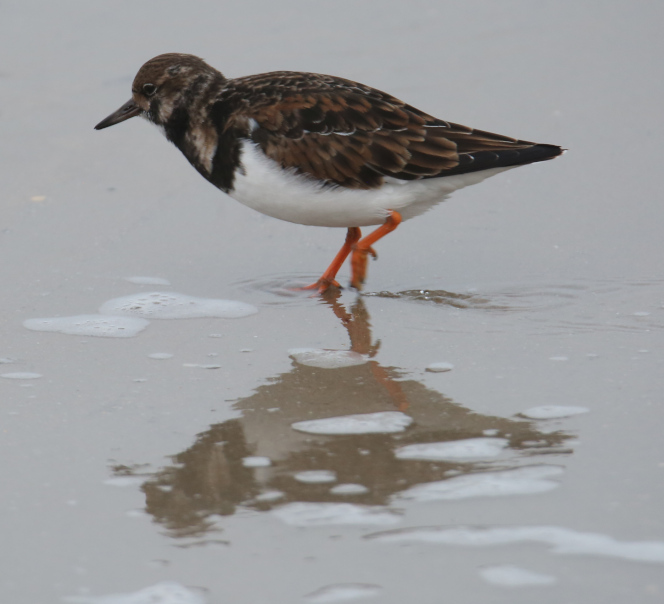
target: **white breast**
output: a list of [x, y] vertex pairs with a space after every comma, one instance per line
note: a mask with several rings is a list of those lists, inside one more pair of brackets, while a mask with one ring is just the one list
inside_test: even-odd
[[282, 168], [275, 162], [266, 156], [257, 145], [249, 141], [244, 141], [241, 150], [241, 169], [236, 171], [234, 185], [229, 195], [243, 204], [265, 214], [282, 220], [306, 225], [334, 227], [358, 227], [383, 224], [390, 210], [399, 212], [404, 220], [421, 214], [448, 196], [454, 191], [479, 182], [508, 168], [499, 168], [446, 177], [412, 181], [386, 178], [383, 186], [377, 189], [357, 190], [325, 186], [311, 178]]

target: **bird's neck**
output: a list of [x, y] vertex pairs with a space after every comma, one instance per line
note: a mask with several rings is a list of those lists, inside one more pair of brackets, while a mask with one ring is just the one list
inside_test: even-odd
[[229, 127], [229, 120], [234, 109], [224, 93], [227, 81], [220, 72], [200, 74], [170, 98], [155, 101], [147, 116], [149, 120], [162, 128], [165, 135], [185, 156], [195, 169], [214, 185], [225, 191], [231, 190], [233, 183], [233, 173], [239, 162], [239, 138], [243, 133], [238, 131], [237, 127]]

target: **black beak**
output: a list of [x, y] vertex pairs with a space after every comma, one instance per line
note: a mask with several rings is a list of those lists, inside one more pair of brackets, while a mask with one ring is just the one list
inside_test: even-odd
[[140, 114], [142, 110], [135, 103], [132, 98], [123, 105], [116, 111], [104, 119], [95, 126], [95, 130], [100, 130], [114, 125], [131, 118]]

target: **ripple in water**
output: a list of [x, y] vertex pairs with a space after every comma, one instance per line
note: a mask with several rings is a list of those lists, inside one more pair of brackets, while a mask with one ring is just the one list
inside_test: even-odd
[[489, 299], [471, 294], [463, 294], [439, 290], [426, 290], [408, 290], [397, 292], [382, 291], [378, 292], [368, 292], [361, 294], [366, 297], [377, 297], [391, 299], [400, 299], [417, 302], [425, 302], [438, 305], [449, 306], [462, 309], [469, 308], [492, 308], [493, 306]]
[[262, 278], [245, 280], [236, 283], [235, 285], [244, 290], [253, 292], [257, 291], [270, 294], [280, 299], [278, 302], [274, 301], [272, 303], [284, 304], [295, 303], [300, 304], [303, 298], [318, 297], [315, 291], [301, 289], [312, 283], [316, 282], [320, 275], [308, 274], [290, 274], [278, 274], [272, 275]]
[[664, 297], [664, 280], [658, 279], [642, 281], [591, 281], [584, 279], [576, 282], [557, 284], [508, 284], [501, 290], [491, 290], [487, 288], [479, 294], [470, 291], [462, 294], [440, 290], [408, 290], [397, 292], [384, 292], [366, 293], [365, 296], [402, 300], [406, 302], [497, 314], [518, 313], [535, 325], [538, 331], [544, 330], [548, 333], [573, 332], [599, 332], [616, 331], [641, 332], [645, 330], [664, 329], [664, 314], [655, 301]]

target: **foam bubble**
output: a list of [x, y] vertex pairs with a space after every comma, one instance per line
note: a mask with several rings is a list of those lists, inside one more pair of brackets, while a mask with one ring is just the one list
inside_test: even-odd
[[442, 460], [473, 459], [491, 458], [499, 455], [508, 445], [508, 440], [501, 438], [475, 438], [453, 441], [414, 444], [398, 448], [395, 452], [395, 456], [399, 459], [429, 460], [433, 461]]
[[486, 472], [462, 475], [445, 480], [426, 483], [414, 486], [396, 495], [397, 498], [414, 500], [420, 502], [443, 500], [454, 500], [477, 497], [521, 495], [526, 494], [534, 494], [549, 491], [558, 487], [559, 483], [546, 478], [559, 475], [564, 472], [560, 467], [547, 465], [539, 465], [495, 472]]
[[258, 456], [250, 456], [242, 458], [242, 463], [244, 467], [253, 467], [251, 468], [260, 467], [266, 467], [271, 466], [271, 462], [270, 458], [266, 457]]
[[534, 542], [548, 545], [556, 554], [581, 554], [602, 556], [642, 562], [664, 563], [664, 541], [619, 541], [607, 535], [596, 533], [585, 533], [557, 526], [534, 526], [505, 526], [485, 527], [461, 526], [453, 528], [443, 527], [432, 527], [396, 530], [370, 535], [369, 538], [384, 542], [401, 543], [409, 543], [420, 542], [479, 547]]
[[163, 285], [168, 286], [172, 284], [166, 279], [157, 277], [139, 276], [134, 276], [132, 277], [126, 277], [125, 280], [129, 282], [134, 284], [151, 285]]
[[336, 495], [357, 495], [369, 493], [369, 489], [365, 486], [360, 484], [350, 483], [346, 483], [342, 484], [336, 485], [330, 489], [330, 493]]
[[430, 372], [446, 372], [451, 371], [454, 367], [454, 365], [448, 362], [435, 362], [426, 367], [425, 371]]
[[533, 407], [520, 413], [520, 415], [533, 419], [549, 419], [562, 418], [589, 412], [589, 408], [578, 406], [567, 406], [547, 405], [545, 406]]
[[106, 485], [120, 487], [130, 487], [142, 484], [145, 479], [139, 476], [124, 475], [119, 476], [115, 476], [107, 479], [102, 482]]
[[34, 331], [55, 332], [71, 335], [103, 337], [133, 337], [145, 329], [150, 322], [142, 318], [121, 316], [110, 316], [102, 314], [91, 314], [66, 317], [28, 319], [23, 322], [24, 327]]
[[304, 601], [310, 604], [325, 604], [337, 602], [347, 601], [376, 596], [380, 593], [381, 587], [377, 585], [356, 583], [347, 583], [343, 584], [336, 584], [325, 586], [303, 597]]
[[31, 372], [14, 372], [10, 373], [0, 374], [0, 378], [21, 380], [30, 379], [37, 379], [42, 377], [42, 374], [35, 373]]
[[378, 525], [397, 524], [401, 519], [399, 515], [379, 506], [368, 506], [346, 503], [325, 503], [293, 502], [277, 508], [271, 512], [286, 524], [303, 527], [312, 526], [339, 525]]
[[187, 295], [173, 292], [152, 292], [131, 295], [110, 300], [100, 307], [99, 312], [104, 315], [138, 316], [143, 318], [164, 319], [206, 318], [240, 318], [255, 314], [259, 311], [255, 306], [238, 301], [192, 297]]
[[356, 352], [350, 351], [330, 350], [307, 348], [295, 348], [288, 351], [289, 355], [298, 363], [307, 366], [332, 369], [352, 366], [364, 364], [368, 361], [367, 357]]
[[268, 502], [277, 500], [282, 498], [286, 495], [284, 492], [276, 490], [271, 490], [260, 494], [255, 497], [256, 501]]
[[512, 565], [501, 565], [491, 566], [480, 569], [479, 573], [482, 578], [489, 583], [500, 586], [509, 587], [532, 586], [540, 586], [551, 585], [556, 582], [556, 578], [552, 576], [535, 572]]
[[135, 592], [120, 594], [114, 594], [102, 596], [72, 596], [63, 598], [63, 601], [73, 604], [205, 604], [206, 600], [203, 595], [192, 590], [178, 583], [170, 582], [162, 582]]
[[149, 515], [144, 509], [130, 509], [125, 512], [125, 515], [130, 518], [140, 518], [142, 519], [150, 516]]
[[389, 433], [403, 432], [412, 422], [412, 418], [402, 412], [380, 412], [376, 413], [341, 416], [323, 419], [298, 422], [291, 425], [294, 430], [315, 434], [341, 435], [350, 434]]
[[294, 474], [294, 478], [299, 482], [306, 483], [327, 483], [336, 481], [336, 472], [325, 470], [312, 470], [310, 471], [304, 471]]

